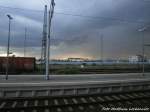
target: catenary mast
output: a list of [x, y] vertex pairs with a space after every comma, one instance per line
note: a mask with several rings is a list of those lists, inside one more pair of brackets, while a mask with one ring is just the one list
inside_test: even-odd
[[46, 46], [47, 32], [47, 5], [45, 5], [44, 18], [43, 29], [43, 33], [42, 37], [43, 35], [42, 39], [42, 43], [41, 56], [41, 71], [43, 71], [43, 70], [46, 66]]
[[49, 20], [48, 25], [49, 23], [48, 28], [48, 34], [46, 42], [46, 68], [45, 79], [48, 80], [49, 80], [49, 67], [50, 53], [50, 44], [51, 30], [51, 24], [54, 12], [54, 8], [55, 4], [54, 0], [51, 0], [49, 14]]

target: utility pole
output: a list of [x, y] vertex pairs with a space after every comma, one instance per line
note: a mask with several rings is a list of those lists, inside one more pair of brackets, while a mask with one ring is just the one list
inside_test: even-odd
[[142, 58], [143, 56], [142, 63], [143, 61], [142, 66], [142, 72], [144, 77], [145, 69], [145, 35], [143, 30], [143, 32], [142, 45]]
[[100, 39], [100, 57], [103, 64], [103, 34], [101, 34]]
[[[41, 55], [41, 70], [43, 73], [43, 68], [47, 67], [46, 66], [46, 46], [47, 32], [47, 5], [45, 5], [44, 17], [43, 30], [42, 44]], [[45, 72], [45, 69], [44, 70]]]
[[26, 55], [26, 47], [27, 35], [27, 28], [25, 28], [25, 32], [24, 45], [24, 58]]
[[9, 27], [8, 32], [8, 36], [7, 49], [7, 54], [6, 67], [6, 75], [5, 79], [8, 80], [8, 76], [9, 66], [9, 55], [10, 51], [9, 53], [10, 41], [10, 36], [11, 24], [11, 20], [14, 18], [10, 17], [12, 16], [8, 14], [7, 16], [9, 20]]
[[50, 42], [51, 28], [51, 24], [54, 11], [54, 8], [55, 4], [54, 0], [51, 0], [49, 14], [49, 21], [48, 25], [49, 23], [48, 32], [47, 40], [45, 41], [47, 41], [46, 46], [46, 75], [45, 73], [46, 77], [45, 76], [46, 80], [49, 80], [49, 63], [50, 57], [49, 59], [50, 53]]
[[144, 27], [138, 30], [138, 31], [142, 33], [142, 73], [144, 77], [145, 71], [145, 32], [148, 28], [149, 27]]

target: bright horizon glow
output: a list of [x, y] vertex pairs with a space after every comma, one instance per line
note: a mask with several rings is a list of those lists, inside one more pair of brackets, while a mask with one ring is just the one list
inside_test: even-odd
[[69, 58], [80, 58], [87, 59], [91, 60], [95, 58], [91, 57], [90, 57], [83, 54], [67, 54], [65, 55], [57, 56], [54, 58], [52, 59], [61, 59], [65, 60]]

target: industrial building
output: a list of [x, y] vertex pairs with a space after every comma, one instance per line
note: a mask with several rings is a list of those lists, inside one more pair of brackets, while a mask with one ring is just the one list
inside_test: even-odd
[[88, 61], [90, 59], [82, 58], [68, 58], [68, 61], [78, 61], [76, 62], [84, 61]]
[[137, 56], [130, 56], [129, 58], [129, 62], [133, 63], [136, 62], [142, 62], [143, 60], [143, 56], [139, 55], [135, 55]]

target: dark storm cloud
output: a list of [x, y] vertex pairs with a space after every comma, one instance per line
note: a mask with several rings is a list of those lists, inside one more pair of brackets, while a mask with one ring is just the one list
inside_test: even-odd
[[[85, 55], [94, 58], [100, 58], [100, 35], [103, 34], [104, 36], [104, 49], [106, 58], [115, 57], [117, 58], [122, 57], [127, 57], [130, 55], [135, 55], [141, 53], [141, 42], [140, 38], [141, 36], [137, 29], [146, 25], [147, 26], [150, 21], [150, 14], [149, 16], [150, 8], [150, 2], [143, 0], [84, 0], [55, 0], [56, 3], [55, 12], [52, 25], [52, 36], [51, 43], [52, 47], [53, 57], [60, 55], [78, 53], [83, 55], [83, 51]], [[8, 20], [6, 17], [6, 13], [11, 13], [14, 17], [12, 25], [13, 27], [12, 32], [12, 36], [11, 45], [15, 47], [23, 47], [24, 35], [24, 28], [26, 27], [28, 28], [27, 41], [27, 45], [30, 47], [41, 47], [42, 30], [43, 14], [42, 12], [38, 12], [23, 10], [3, 8], [0, 8], [0, 17], [1, 15], [0, 24], [1, 28], [0, 29], [0, 46], [5, 46], [7, 41]], [[25, 3], [21, 4], [19, 0], [15, 0], [12, 5], [13, 6], [21, 8], [26, 8], [39, 10], [43, 10], [43, 5], [41, 2], [39, 3], [35, 0], [31, 0], [30, 4]], [[9, 4], [10, 7], [12, 3], [7, 0], [4, 2], [0, 1], [1, 5]], [[150, 42], [150, 39], [148, 39], [148, 33], [146, 35], [147, 43]]]

